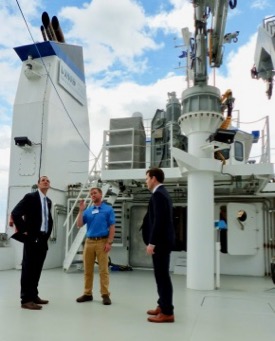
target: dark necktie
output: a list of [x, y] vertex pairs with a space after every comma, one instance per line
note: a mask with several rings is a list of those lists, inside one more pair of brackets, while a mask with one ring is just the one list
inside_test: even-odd
[[44, 223], [44, 229], [47, 234], [48, 231], [48, 223], [47, 208], [47, 199], [45, 196], [43, 199], [43, 207]]

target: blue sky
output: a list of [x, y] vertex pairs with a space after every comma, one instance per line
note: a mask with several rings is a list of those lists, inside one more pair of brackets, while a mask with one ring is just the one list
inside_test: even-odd
[[[110, 117], [130, 116], [137, 111], [142, 113], [144, 118], [152, 118], [156, 110], [166, 108], [167, 92], [176, 91], [178, 98], [186, 87], [184, 69], [176, 69], [181, 61], [178, 57], [183, 49], [174, 47], [182, 44], [181, 28], [188, 27], [193, 33], [193, 6], [189, 0], [65, 0], [1, 0], [0, 5], [0, 72], [1, 76], [0, 89], [0, 230], [5, 229], [5, 215], [7, 195], [9, 164], [9, 152], [12, 116], [12, 108], [21, 67], [21, 63], [12, 47], [33, 43], [17, 4], [19, 4], [35, 41], [43, 41], [40, 33], [41, 17], [43, 11], [47, 11], [51, 18], [54, 14], [59, 18], [67, 43], [83, 46], [85, 63], [87, 91], [91, 129], [91, 150], [96, 152], [100, 149], [103, 129], [108, 129]], [[249, 1], [239, 0], [234, 10], [229, 9], [226, 33], [240, 31], [238, 42], [224, 45], [223, 66], [216, 71], [216, 85], [223, 92], [231, 88], [236, 99], [235, 106], [241, 113], [242, 121], [255, 121], [264, 116], [269, 116], [272, 136], [274, 141], [274, 97], [269, 102], [265, 95], [265, 84], [260, 80], [252, 80], [249, 73], [253, 63], [258, 28], [264, 18], [275, 14], [275, 0], [253, 0]], [[213, 82], [212, 73], [210, 69], [209, 83]], [[273, 155], [275, 162], [275, 151]]]

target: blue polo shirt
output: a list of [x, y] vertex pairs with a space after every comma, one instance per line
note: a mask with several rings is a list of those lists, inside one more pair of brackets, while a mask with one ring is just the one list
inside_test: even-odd
[[95, 206], [93, 205], [85, 209], [83, 213], [83, 223], [87, 225], [86, 237], [103, 237], [109, 235], [109, 226], [115, 224], [115, 217], [114, 212], [112, 207], [104, 202], [102, 202], [100, 206]]

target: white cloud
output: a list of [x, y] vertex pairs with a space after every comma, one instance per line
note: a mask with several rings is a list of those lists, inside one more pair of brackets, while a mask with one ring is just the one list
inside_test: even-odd
[[[20, 0], [15, 2], [15, 1], [6, 0], [2, 0], [0, 5], [0, 9], [7, 9], [7, 10], [15, 12], [19, 12], [20, 10], [21, 9], [24, 14], [29, 17], [33, 17], [37, 16], [37, 13], [38, 9], [42, 7], [43, 1], [44, 0]], [[21, 8], [19, 10], [18, 3], [20, 7]]]
[[[114, 6], [110, 6], [110, 0], [94, 0], [78, 7], [64, 7], [58, 15], [63, 27], [70, 25], [70, 29], [65, 32], [65, 37], [69, 43], [75, 43], [84, 46], [84, 54], [87, 77], [87, 91], [89, 106], [91, 133], [91, 149], [96, 155], [102, 146], [103, 130], [109, 129], [109, 119], [127, 116], [131, 116], [134, 112], [141, 112], [145, 119], [152, 118], [157, 109], [165, 109], [167, 98], [167, 92], [176, 91], [178, 98], [186, 87], [185, 76], [169, 73], [165, 78], [157, 80], [148, 85], [139, 85], [129, 80], [128, 74], [132, 72], [144, 73], [148, 66], [145, 52], [150, 50], [154, 51], [164, 46], [154, 41], [157, 33], [174, 34], [182, 44], [180, 29], [186, 26], [193, 30], [193, 5], [187, 0], [171, 0], [170, 4], [175, 7], [166, 13], [163, 6], [155, 16], [146, 17], [143, 8], [136, 2], [125, 0], [116, 1]], [[0, 60], [0, 67], [1, 77], [6, 81], [0, 83], [0, 106], [1, 110], [0, 121], [6, 123], [0, 127], [0, 206], [5, 208], [8, 178], [10, 131], [8, 119], [7, 105], [13, 105], [20, 69], [19, 60], [12, 48], [25, 42], [30, 44], [30, 37], [17, 7], [8, 0], [0, 3], [0, 20], [5, 23], [0, 30], [1, 53]], [[224, 77], [218, 69], [216, 73], [216, 85], [222, 93], [229, 88], [232, 89], [235, 99], [235, 109], [240, 111], [242, 122], [251, 122], [250, 125], [243, 125], [243, 129], [250, 131], [258, 129], [262, 124], [261, 118], [269, 116], [270, 128], [274, 127], [274, 120], [275, 94], [269, 101], [265, 94], [265, 83], [261, 80], [252, 80], [250, 76], [256, 42], [255, 34], [245, 45], [241, 46], [229, 55], [225, 54], [224, 63], [227, 68], [227, 73]], [[21, 0], [20, 4], [28, 18], [28, 22], [35, 17], [39, 17], [36, 12], [43, 3], [36, 0]], [[30, 26], [33, 34], [41, 41], [40, 33], [37, 27]], [[269, 5], [264, 1], [254, 1], [252, 5], [257, 6]], [[95, 79], [95, 73], [104, 72], [104, 76], [101, 80]], [[274, 131], [271, 129], [272, 144], [275, 140]], [[209, 74], [210, 84], [213, 84], [213, 76]], [[118, 64], [123, 67], [114, 68]], [[103, 87], [106, 83], [110, 87]]]
[[143, 54], [145, 50], [159, 48], [145, 28], [146, 24], [146, 18], [142, 8], [139, 4], [129, 0], [121, 0], [117, 2], [115, 6], [110, 6], [109, 0], [95, 0], [81, 8], [71, 7], [64, 8], [59, 15], [63, 20], [68, 19], [72, 24], [72, 28], [65, 34], [70, 40], [77, 41], [81, 36], [82, 44], [84, 41], [85, 53], [85, 60], [87, 65], [86, 72], [96, 72], [105, 71], [115, 63], [119, 62], [128, 67], [130, 72], [134, 71], [144, 64], [135, 58]]
[[192, 5], [191, 7], [189, 1], [176, 0], [170, 2], [175, 6], [172, 10], [168, 12], [164, 10], [160, 12], [156, 15], [147, 19], [149, 28], [152, 30], [158, 30], [160, 29], [167, 34], [168, 33], [172, 33], [176, 35], [176, 36], [180, 36], [180, 32], [181, 28], [187, 27], [191, 30], [194, 25], [193, 16], [194, 18], [194, 10]]
[[[30, 0], [23, 0], [19, 1], [22, 12], [19, 9], [16, 3], [9, 0], [2, 0], [0, 4], [0, 22], [2, 23], [0, 33], [0, 40], [2, 47], [11, 48], [23, 44], [21, 42], [32, 43], [25, 21], [26, 21], [32, 34], [35, 41], [40, 40], [41, 35], [39, 30], [38, 30], [32, 26], [30, 21], [34, 18], [38, 16], [38, 10], [42, 1]], [[25, 15], [23, 19], [22, 13]]]
[[[0, 143], [1, 149], [5, 149], [10, 147], [10, 143], [11, 127], [7, 125], [2, 125], [0, 131]], [[0, 166], [1, 164], [1, 157], [0, 159]]]
[[251, 2], [251, 8], [263, 10], [264, 9], [270, 7], [269, 1], [267, 0], [255, 0]]
[[[12, 65], [7, 62], [1, 62], [0, 60], [0, 70], [1, 78], [6, 80], [4, 82], [0, 82], [0, 102], [2, 107], [4, 104], [12, 106], [13, 105], [16, 92], [17, 84], [20, 73], [20, 71], [19, 62], [18, 65]], [[3, 110], [0, 116], [0, 123], [2, 120]], [[11, 58], [14, 59], [14, 56]], [[15, 54], [14, 50], [13, 53]]]
[[[26, 44], [31, 44], [32, 40], [28, 31], [23, 17], [16, 3], [8, 0], [3, 0], [0, 4], [0, 22], [2, 23], [0, 33], [0, 46], [1, 50], [0, 59], [0, 73], [3, 80], [0, 84], [0, 99], [1, 107], [5, 105], [12, 105], [14, 101], [20, 70], [20, 60], [15, 51], [14, 52], [14, 47], [21, 46], [23, 41]], [[38, 15], [37, 11], [42, 1], [30, 0], [19, 1], [20, 5], [31, 32], [35, 41], [41, 40], [40, 30], [30, 24], [30, 20]], [[0, 119], [2, 122], [3, 116], [3, 110]]]

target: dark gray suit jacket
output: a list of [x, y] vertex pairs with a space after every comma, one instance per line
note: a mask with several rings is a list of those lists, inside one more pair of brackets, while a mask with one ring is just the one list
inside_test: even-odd
[[[19, 234], [13, 238], [19, 240], [20, 236], [26, 232], [27, 232], [28, 237], [35, 240], [39, 235], [42, 222], [42, 208], [41, 203], [40, 196], [38, 191], [26, 194], [23, 198], [14, 208], [11, 213], [14, 223]], [[49, 238], [52, 230], [53, 222], [51, 214], [51, 200], [47, 197], [48, 210], [49, 214], [48, 219], [48, 228], [47, 237]]]
[[155, 245], [155, 251], [172, 251], [175, 241], [175, 231], [173, 221], [173, 209], [172, 202], [170, 196], [165, 187], [162, 184], [152, 195], [149, 202], [148, 209], [143, 221], [142, 228], [143, 240], [146, 245], [150, 244]]

